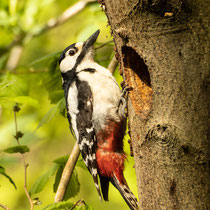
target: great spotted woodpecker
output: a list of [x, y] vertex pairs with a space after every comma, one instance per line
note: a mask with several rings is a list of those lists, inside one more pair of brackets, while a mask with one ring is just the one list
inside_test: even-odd
[[[59, 62], [63, 83], [63, 87], [66, 101], [67, 111], [67, 116], [70, 124], [70, 128], [75, 135], [83, 159], [87, 167], [93, 178], [100, 200], [102, 191], [104, 201], [108, 201], [108, 195], [109, 181], [117, 188], [128, 205], [133, 210], [137, 210], [138, 208], [137, 200], [129, 188], [123, 175], [124, 163], [126, 157], [123, 151], [123, 138], [125, 133], [126, 123], [126, 118], [120, 110], [120, 104], [125, 100], [121, 100], [121, 91], [115, 79], [109, 71], [95, 62], [93, 58], [93, 46], [100, 32], [99, 30], [98, 30], [84, 42], [75, 43], [67, 47], [61, 54]], [[98, 182], [98, 176], [100, 180], [100, 188]]]

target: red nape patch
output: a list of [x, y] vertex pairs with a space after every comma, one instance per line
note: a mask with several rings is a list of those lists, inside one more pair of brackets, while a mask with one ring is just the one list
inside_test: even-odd
[[111, 178], [115, 175], [119, 181], [119, 182], [124, 184], [125, 182], [124, 175], [123, 177], [124, 164], [125, 156], [126, 155], [115, 152], [111, 152], [105, 151], [102, 149], [98, 149], [96, 153], [96, 154], [97, 165], [99, 170], [100, 175]]

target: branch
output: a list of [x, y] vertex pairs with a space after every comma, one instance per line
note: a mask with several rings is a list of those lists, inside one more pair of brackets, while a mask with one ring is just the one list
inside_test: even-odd
[[33, 210], [33, 200], [31, 198], [27, 188], [27, 169], [29, 165], [30, 164], [26, 163], [25, 159], [24, 154], [21, 154], [23, 160], [24, 168], [24, 187], [25, 193], [29, 201], [31, 208], [31, 210]]
[[113, 40], [109, 40], [111, 41], [108, 41], [102, 44], [97, 47], [94, 48], [94, 50], [97, 50], [107, 45], [108, 45], [108, 44], [113, 42]]
[[115, 59], [115, 54], [112, 59], [107, 68], [112, 74], [113, 74], [118, 64], [118, 62], [116, 58]]
[[71, 17], [75, 15], [85, 8], [86, 5], [91, 2], [96, 2], [96, 0], [82, 0], [76, 3], [72, 6], [65, 10], [61, 15], [56, 18], [54, 18], [50, 19], [47, 23], [36, 35], [39, 35], [57, 26], [62, 24], [68, 20]]
[[85, 200], [80, 200], [82, 199], [79, 200], [72, 206], [70, 210], [72, 210], [77, 206], [80, 204], [80, 205], [83, 204], [81, 205], [86, 205], [84, 201]]
[[0, 207], [6, 210], [10, 210], [10, 208], [5, 205], [1, 204], [0, 203]]
[[79, 148], [77, 143], [75, 143], [75, 144], [67, 162], [63, 171], [61, 179], [55, 196], [55, 202], [59, 202], [63, 200], [65, 193], [66, 190], [70, 179], [75, 166], [79, 156], [80, 152]]
[[[6, 69], [13, 71], [17, 66], [22, 53], [23, 45], [27, 44], [33, 37], [38, 36], [64, 23], [70, 18], [78, 13], [85, 8], [86, 5], [91, 2], [96, 2], [96, 0], [81, 0], [68, 8], [59, 16], [57, 18], [53, 18], [48, 21], [38, 32], [34, 33], [29, 33], [21, 36], [14, 40], [14, 41], [5, 49], [8, 50], [12, 48], [9, 58], [6, 65]], [[18, 51], [17, 52], [16, 47], [18, 47]]]
[[19, 45], [14, 46], [11, 50], [10, 55], [7, 62], [6, 66], [6, 70], [7, 68], [10, 72], [11, 71], [16, 68], [17, 65], [19, 61], [23, 48], [23, 46]]
[[[31, 208], [31, 210], [33, 210], [33, 200], [31, 198], [27, 188], [27, 169], [29, 164], [27, 163], [26, 163], [24, 154], [20, 154], [22, 158], [24, 167], [24, 187], [25, 193], [29, 201]], [[20, 111], [20, 107], [16, 104], [13, 109], [14, 113], [15, 127], [16, 135], [14, 136], [17, 141], [18, 145], [20, 145], [20, 144], [19, 137], [20, 139], [23, 135], [19, 130], [18, 132], [17, 119], [16, 113]]]

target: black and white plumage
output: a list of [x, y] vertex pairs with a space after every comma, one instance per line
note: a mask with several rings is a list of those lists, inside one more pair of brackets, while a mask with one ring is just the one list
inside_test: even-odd
[[[108, 200], [108, 187], [110, 182], [117, 188], [131, 209], [138, 209], [138, 205], [136, 199], [128, 187], [123, 175], [125, 155], [123, 151], [123, 139], [125, 131], [126, 120], [123, 115], [119, 114], [119, 102], [121, 95], [121, 91], [115, 79], [109, 71], [95, 62], [93, 58], [93, 46], [100, 32], [98, 29], [87, 41], [73, 44], [66, 48], [61, 55], [59, 61], [61, 73], [63, 81], [63, 87], [65, 95], [67, 110], [67, 114], [70, 126], [74, 133], [84, 161], [93, 178], [96, 188], [101, 200], [101, 192], [102, 192], [104, 200]], [[100, 178], [101, 188], [99, 186], [98, 181], [98, 177]]]

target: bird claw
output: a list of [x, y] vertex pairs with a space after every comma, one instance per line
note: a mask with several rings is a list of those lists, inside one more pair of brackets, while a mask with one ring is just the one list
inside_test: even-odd
[[129, 91], [133, 90], [133, 88], [132, 87], [128, 87], [126, 84], [123, 88], [121, 96], [118, 102], [118, 113], [122, 118], [126, 119], [127, 117], [127, 98]]

